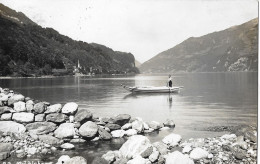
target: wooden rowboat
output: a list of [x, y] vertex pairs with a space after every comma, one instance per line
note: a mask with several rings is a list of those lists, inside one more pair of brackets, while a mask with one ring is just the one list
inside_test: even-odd
[[180, 91], [183, 87], [184, 86], [169, 87], [165, 86], [159, 87], [150, 86], [144, 87], [130, 87], [120, 84], [124, 87], [123, 88], [131, 92], [136, 93], [179, 93]]

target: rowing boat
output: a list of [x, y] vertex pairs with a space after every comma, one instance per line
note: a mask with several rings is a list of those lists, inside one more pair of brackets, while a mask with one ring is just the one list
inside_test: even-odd
[[150, 86], [142, 87], [130, 87], [123, 85], [122, 84], [123, 88], [124, 88], [129, 91], [135, 93], [179, 93], [180, 91], [183, 87], [184, 86], [174, 87], [169, 87], [165, 86], [159, 87]]

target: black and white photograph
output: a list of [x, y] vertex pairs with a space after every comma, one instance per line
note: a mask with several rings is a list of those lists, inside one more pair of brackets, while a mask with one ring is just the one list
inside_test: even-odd
[[0, 0], [0, 164], [258, 164], [258, 152], [258, 40], [259, 4], [258, 0]]

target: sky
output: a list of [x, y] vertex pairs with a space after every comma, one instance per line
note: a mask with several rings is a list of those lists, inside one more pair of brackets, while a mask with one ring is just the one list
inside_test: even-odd
[[53, 28], [63, 35], [66, 35], [75, 40], [79, 40], [91, 43], [96, 43], [104, 45], [111, 48], [116, 51], [131, 52], [139, 62], [143, 63], [161, 52], [173, 47], [178, 44], [191, 37], [198, 37], [210, 33], [223, 30], [232, 26], [241, 24], [258, 17], [258, 0], [0, 0], [1, 3], [17, 11], [22, 12], [35, 22], [44, 27], [49, 27]]

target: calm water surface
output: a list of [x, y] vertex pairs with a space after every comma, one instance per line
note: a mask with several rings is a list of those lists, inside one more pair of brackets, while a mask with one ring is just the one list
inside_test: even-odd
[[[180, 74], [173, 76], [173, 85], [178, 86], [184, 86], [184, 89], [178, 94], [132, 94], [122, 88], [121, 84], [132, 86], [162, 86], [166, 85], [167, 75], [147, 75], [104, 77], [69, 77], [25, 79], [0, 79], [0, 86], [10, 88], [32, 98], [45, 101], [52, 103], [60, 103], [64, 104], [72, 101], [78, 103], [80, 110], [88, 109], [94, 113], [94, 115], [104, 117], [127, 113], [134, 117], [141, 117], [145, 121], [156, 121], [163, 122], [167, 119], [174, 119], [176, 126], [174, 130], [161, 131], [159, 134], [153, 133], [148, 136], [152, 142], [160, 140], [166, 135], [172, 132], [181, 134], [183, 138], [216, 136], [221, 134], [212, 132], [202, 131], [203, 128], [214, 126], [229, 126], [243, 124], [252, 124], [256, 125], [257, 121], [258, 91], [257, 73], [245, 72], [235, 73], [202, 73]], [[82, 155], [89, 156], [92, 160], [95, 153], [102, 154], [111, 149], [118, 149], [123, 141], [115, 140], [108, 143], [99, 145], [100, 150], [95, 146], [88, 145], [85, 154], [81, 150]]]

